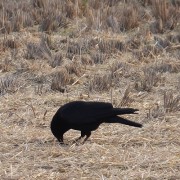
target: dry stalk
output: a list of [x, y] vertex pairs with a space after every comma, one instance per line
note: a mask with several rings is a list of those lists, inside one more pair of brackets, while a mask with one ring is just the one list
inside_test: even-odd
[[94, 76], [90, 81], [88, 87], [88, 88], [90, 92], [95, 91], [100, 92], [109, 90], [111, 86], [112, 82], [112, 76], [109, 74], [104, 74], [106, 75], [101, 76], [103, 75], [94, 75]]
[[154, 105], [156, 106], [148, 110], [150, 111], [147, 113], [147, 117], [148, 119], [161, 118], [165, 116], [165, 113], [163, 107], [161, 106], [157, 103]]
[[31, 104], [33, 103], [29, 104], [26, 102], [24, 103], [29, 106], [32, 110], [34, 117], [35, 119], [36, 117], [36, 115], [34, 106]]
[[142, 74], [141, 78], [139, 82], [136, 82], [135, 87], [137, 90], [142, 91], [151, 91], [151, 90], [155, 85], [156, 87], [161, 78], [161, 74], [157, 72], [156, 72], [154, 68], [145, 68], [143, 71], [143, 76]]
[[43, 115], [43, 120], [45, 120], [47, 112], [49, 111], [47, 110], [46, 109]]
[[72, 86], [73, 86], [79, 82], [82, 78], [86, 76], [86, 74], [84, 74], [79, 78], [73, 83], [72, 82]]
[[76, 76], [80, 76], [82, 72], [81, 68], [79, 63], [75, 62], [74, 62], [67, 64], [65, 67], [68, 73], [71, 74], [75, 74]]
[[35, 86], [35, 93], [39, 95], [42, 95], [43, 94], [43, 90], [44, 86], [43, 84], [38, 84], [36, 88]]
[[93, 59], [94, 64], [102, 64], [106, 61], [107, 55], [102, 53], [96, 53], [93, 52], [92, 56], [91, 54], [92, 61]]
[[54, 74], [51, 85], [51, 89], [54, 90], [62, 92], [65, 92], [65, 86], [73, 82], [72, 81], [72, 80], [69, 73], [68, 73], [66, 69], [60, 69], [62, 70]]
[[118, 106], [122, 107], [130, 105], [130, 102], [131, 104], [133, 100], [130, 96], [130, 92], [131, 92], [130, 86], [128, 86], [125, 91], [121, 101], [119, 105]]
[[180, 97], [179, 95], [175, 96], [174, 96], [172, 91], [166, 92], [168, 91], [164, 92], [164, 108], [167, 113], [172, 112], [180, 111]]
[[0, 79], [0, 94], [9, 93], [14, 93], [18, 91], [20, 87], [20, 81], [19, 83], [18, 77], [15, 76], [17, 75], [8, 75], [4, 76], [4, 77]]
[[154, 13], [156, 18], [160, 18], [162, 21], [162, 23], [165, 23], [167, 21], [168, 15], [168, 6], [166, 1], [162, 0], [154, 0], [156, 1], [152, 1]]
[[172, 2], [168, 1], [160, 0], [154, 0], [156, 1], [152, 1], [153, 12], [155, 17], [156, 17], [156, 21], [153, 25], [152, 23], [152, 31], [155, 33], [164, 33], [166, 29], [170, 29], [171, 30], [175, 28], [178, 24], [178, 23], [180, 16], [179, 8], [175, 6], [172, 5]]
[[51, 67], [56, 68], [54, 67], [61, 66], [63, 62], [63, 57], [61, 53], [56, 53], [58, 54], [54, 54], [56, 55], [54, 56], [52, 61], [50, 61], [50, 63]]

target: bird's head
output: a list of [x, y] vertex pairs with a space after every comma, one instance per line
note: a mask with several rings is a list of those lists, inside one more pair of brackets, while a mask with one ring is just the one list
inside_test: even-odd
[[64, 130], [63, 125], [61, 125], [61, 119], [59, 118], [56, 117], [58, 116], [54, 116], [51, 122], [51, 126], [50, 124], [52, 134], [56, 137], [59, 142], [63, 142], [63, 138]]

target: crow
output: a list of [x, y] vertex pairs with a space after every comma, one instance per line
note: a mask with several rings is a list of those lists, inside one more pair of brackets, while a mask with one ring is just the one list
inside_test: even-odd
[[61, 144], [64, 144], [63, 139], [63, 134], [69, 130], [72, 129], [81, 131], [81, 136], [75, 140], [78, 140], [84, 137], [85, 137], [83, 144], [90, 136], [92, 131], [96, 130], [99, 126], [100, 124], [105, 123], [119, 123], [127, 125], [141, 128], [143, 124], [136, 123], [118, 116], [116, 115], [131, 114], [137, 114], [138, 109], [128, 108], [113, 108], [112, 104], [111, 103], [101, 102], [90, 102], [78, 101], [74, 101], [66, 104], [60, 107], [55, 114], [51, 122], [51, 129], [52, 133], [57, 139]]

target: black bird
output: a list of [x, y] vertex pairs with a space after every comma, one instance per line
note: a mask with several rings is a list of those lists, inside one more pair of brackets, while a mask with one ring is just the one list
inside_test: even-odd
[[119, 123], [131, 126], [138, 127], [142, 127], [142, 125], [138, 123], [134, 122], [131, 121], [118, 116], [116, 115], [131, 114], [137, 114], [138, 109], [128, 108], [113, 108], [112, 104], [111, 103], [99, 102], [90, 102], [78, 101], [74, 101], [64, 105], [58, 109], [53, 118], [51, 124], [51, 130], [53, 134], [58, 140], [59, 142], [63, 144], [63, 134], [69, 130], [72, 129], [81, 131], [81, 136], [76, 140], [78, 140], [85, 136], [84, 142], [90, 137], [91, 133], [91, 131], [93, 131], [97, 129], [101, 123]]

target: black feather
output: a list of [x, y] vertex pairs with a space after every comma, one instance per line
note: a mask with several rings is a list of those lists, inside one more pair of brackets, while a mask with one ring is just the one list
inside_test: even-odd
[[85, 136], [86, 136], [84, 142], [88, 139], [91, 134], [91, 131], [93, 131], [97, 129], [101, 123], [118, 123], [125, 124], [131, 126], [138, 127], [142, 127], [142, 125], [138, 123], [128, 120], [118, 116], [116, 115], [131, 114], [137, 114], [138, 109], [128, 108], [113, 108], [112, 104], [103, 102], [91, 102], [75, 101], [66, 104], [59, 108], [58, 110], [55, 114], [52, 120], [51, 125], [51, 130], [53, 134], [58, 140], [59, 142], [63, 143], [63, 134], [68, 131], [68, 130], [73, 129], [81, 131], [81, 135], [79, 139]]

